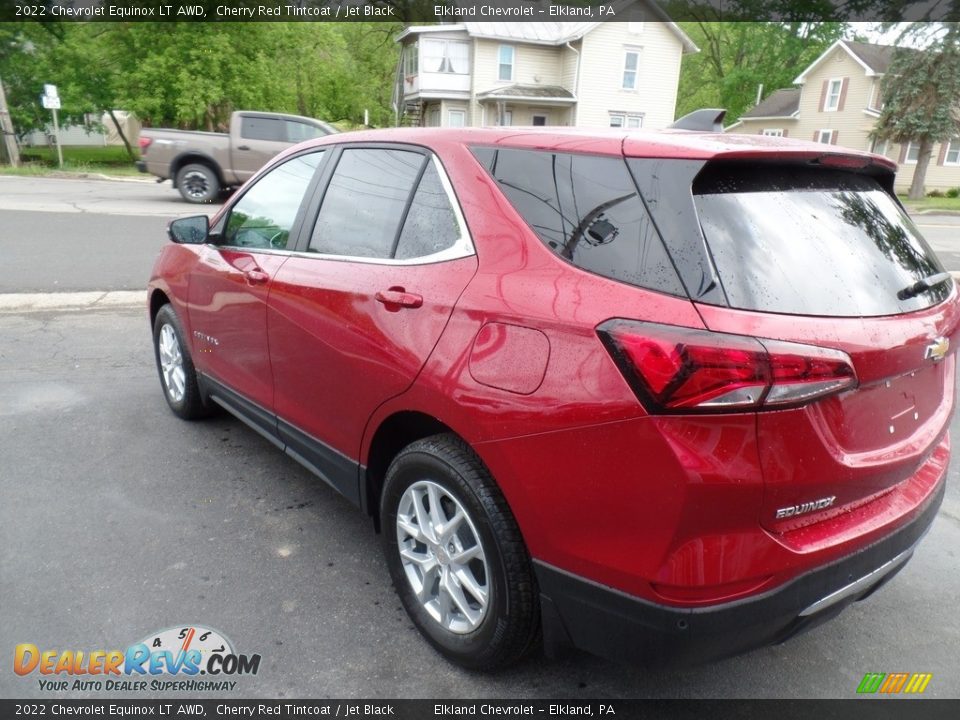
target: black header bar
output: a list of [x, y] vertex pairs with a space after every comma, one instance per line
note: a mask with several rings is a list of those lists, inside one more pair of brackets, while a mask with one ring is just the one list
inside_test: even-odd
[[0, 4], [0, 21], [62, 22], [67, 21], [230, 22], [301, 21], [326, 22], [363, 21], [421, 24], [469, 22], [610, 22], [649, 21], [860, 21], [945, 20], [960, 17], [960, 0], [664, 0], [657, 4], [640, 0], [485, 0], [34, 0], [3, 0]]

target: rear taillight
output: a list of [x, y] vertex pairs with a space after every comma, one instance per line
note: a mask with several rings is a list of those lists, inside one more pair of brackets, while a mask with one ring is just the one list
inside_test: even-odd
[[634, 321], [616, 319], [605, 322], [597, 328], [598, 334], [638, 397], [651, 412], [670, 413], [751, 411], [795, 407], [856, 386], [857, 380], [849, 356], [842, 351], [801, 344]]
[[141, 154], [145, 153], [148, 148], [152, 142], [152, 138], [140, 137], [138, 140], [138, 144]]

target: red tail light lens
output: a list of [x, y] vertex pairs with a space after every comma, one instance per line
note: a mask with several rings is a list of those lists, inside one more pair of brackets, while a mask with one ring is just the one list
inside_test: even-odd
[[145, 152], [152, 143], [152, 139], [145, 137], [140, 137], [138, 140], [138, 145], [141, 153]]
[[794, 407], [855, 386], [857, 382], [850, 358], [843, 351], [801, 344], [625, 320], [610, 320], [597, 327], [598, 334], [638, 397], [651, 412], [669, 413], [750, 411]]

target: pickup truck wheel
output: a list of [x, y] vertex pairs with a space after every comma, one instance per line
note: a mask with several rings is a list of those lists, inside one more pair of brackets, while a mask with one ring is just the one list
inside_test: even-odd
[[207, 165], [199, 163], [193, 163], [184, 166], [177, 174], [177, 186], [182, 197], [187, 201], [193, 203], [207, 203], [216, 199], [220, 192], [220, 183], [215, 171]]
[[539, 620], [538, 593], [530, 559], [515, 520], [503, 496], [480, 459], [464, 441], [452, 435], [437, 435], [412, 443], [395, 458], [387, 472], [381, 500], [385, 557], [394, 585], [411, 619], [434, 648], [451, 660], [469, 669], [494, 670], [515, 662], [530, 650], [538, 638]]

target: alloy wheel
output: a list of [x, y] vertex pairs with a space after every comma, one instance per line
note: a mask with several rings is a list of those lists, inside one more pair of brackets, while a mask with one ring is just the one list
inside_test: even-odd
[[446, 630], [456, 634], [464, 634], [477, 630], [486, 615], [490, 602], [489, 570], [484, 549], [474, 524], [461, 503], [441, 485], [429, 480], [413, 483], [400, 498], [396, 523], [397, 543], [404, 572], [417, 598], [427, 613]]

